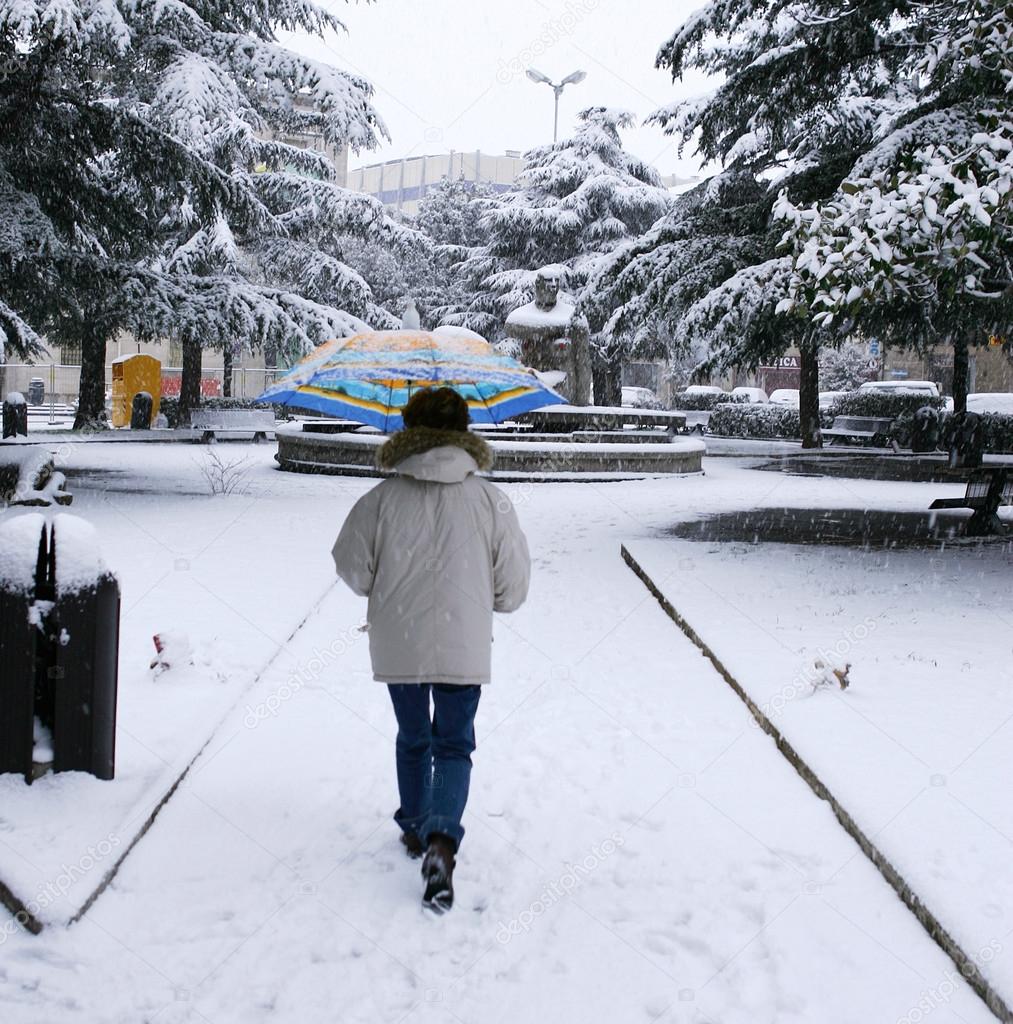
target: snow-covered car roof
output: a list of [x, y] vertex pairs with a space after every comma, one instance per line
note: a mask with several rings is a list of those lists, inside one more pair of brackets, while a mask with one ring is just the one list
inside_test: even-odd
[[967, 396], [967, 407], [968, 411], [979, 413], [993, 413], [1009, 415], [1013, 415], [1013, 393], [994, 392], [996, 393], [972, 393]]
[[864, 392], [875, 391], [908, 391], [916, 393], [939, 395], [938, 387], [934, 382], [928, 381], [906, 380], [898, 380], [896, 381], [870, 381], [860, 385], [859, 390]]
[[731, 393], [734, 395], [745, 395], [749, 397], [751, 402], [764, 403], [768, 402], [768, 396], [762, 388], [741, 386], [733, 389]]

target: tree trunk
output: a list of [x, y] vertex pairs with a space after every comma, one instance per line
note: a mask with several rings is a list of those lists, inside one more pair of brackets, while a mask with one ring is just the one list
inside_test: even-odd
[[822, 448], [822, 437], [820, 429], [819, 406], [819, 346], [814, 342], [800, 345], [800, 381], [799, 408], [802, 444], [803, 449]]
[[969, 377], [969, 361], [968, 342], [966, 336], [959, 336], [954, 339], [954, 353], [952, 391], [954, 406], [954, 413], [962, 413], [966, 411]]
[[233, 355], [232, 345], [227, 343], [224, 348], [223, 353], [223, 396], [227, 398], [232, 398]]
[[182, 342], [182, 370], [178, 414], [178, 426], [189, 426], [191, 413], [200, 405], [200, 394], [202, 350], [199, 341], [189, 338]]
[[105, 333], [87, 316], [81, 330], [81, 365], [78, 406], [73, 426], [75, 430], [95, 429], [105, 423], [105, 366], [106, 340]]

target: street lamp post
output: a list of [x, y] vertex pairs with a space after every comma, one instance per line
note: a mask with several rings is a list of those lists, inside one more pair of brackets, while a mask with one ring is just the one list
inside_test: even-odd
[[534, 82], [548, 84], [553, 90], [555, 99], [553, 143], [558, 140], [558, 120], [559, 100], [565, 86], [569, 84], [576, 84], [586, 79], [586, 73], [580, 70], [573, 72], [567, 76], [558, 84], [552, 82], [549, 77], [530, 67], [526, 72], [527, 77]]

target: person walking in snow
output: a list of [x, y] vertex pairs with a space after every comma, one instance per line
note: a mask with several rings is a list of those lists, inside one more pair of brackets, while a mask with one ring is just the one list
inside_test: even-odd
[[402, 410], [405, 429], [392, 436], [378, 451], [379, 466], [395, 472], [353, 505], [332, 551], [337, 572], [355, 593], [368, 597], [368, 635], [374, 679], [387, 684], [397, 721], [396, 766], [400, 805], [394, 816], [409, 856], [423, 858], [424, 906], [439, 913], [453, 904], [453, 872], [464, 831], [461, 822], [468, 795], [475, 739], [474, 722], [482, 686], [490, 682], [492, 613], [514, 611], [526, 600], [530, 575], [530, 554], [511, 501], [501, 490], [475, 472], [491, 467], [492, 451], [483, 439], [469, 431], [468, 405], [454, 389], [443, 387], [417, 391]]

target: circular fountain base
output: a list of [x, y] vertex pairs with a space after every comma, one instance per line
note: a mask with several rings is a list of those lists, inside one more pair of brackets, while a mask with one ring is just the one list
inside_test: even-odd
[[[636, 443], [597, 441], [592, 437], [575, 438], [567, 434], [553, 435], [552, 441], [539, 438], [508, 439], [486, 434], [486, 438], [495, 453], [494, 468], [486, 475], [492, 479], [506, 481], [530, 480], [607, 481], [701, 473], [705, 444], [700, 440], [657, 434], [657, 440], [640, 440]], [[375, 467], [376, 450], [388, 437], [379, 433], [323, 433], [295, 426], [277, 429], [278, 451], [276, 458], [281, 468], [289, 471], [378, 477], [389, 475]]]

